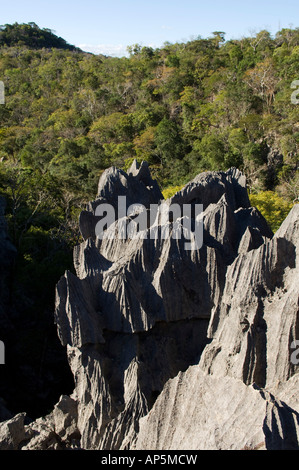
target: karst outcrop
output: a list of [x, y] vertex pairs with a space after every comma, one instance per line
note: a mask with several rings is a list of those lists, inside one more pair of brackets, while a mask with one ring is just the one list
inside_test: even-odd
[[[127, 172], [114, 168], [107, 169], [100, 178], [97, 196], [80, 215], [79, 223], [83, 242], [74, 249], [75, 274], [67, 271], [57, 284], [54, 319], [60, 341], [65, 348], [75, 385], [71, 396], [63, 395], [50, 414], [25, 425], [23, 413], [0, 424], [0, 448], [41, 449], [111, 449], [115, 450], [158, 449], [298, 449], [299, 401], [297, 397], [299, 369], [295, 347], [299, 338], [299, 204], [295, 205], [279, 229], [274, 235], [257, 209], [250, 206], [244, 174], [234, 168], [224, 172], [202, 172], [166, 202], [145, 161], [139, 166], [135, 161]], [[104, 205], [113, 207], [116, 219], [108, 222], [101, 237], [97, 236], [97, 228]], [[192, 245], [192, 237], [197, 226], [202, 228], [202, 244]], [[117, 236], [123, 228], [133, 230], [134, 237]], [[141, 217], [148, 222], [139, 232], [137, 227]], [[175, 207], [167, 221], [163, 215], [170, 207]], [[119, 196], [125, 203], [125, 213], [119, 208]]]

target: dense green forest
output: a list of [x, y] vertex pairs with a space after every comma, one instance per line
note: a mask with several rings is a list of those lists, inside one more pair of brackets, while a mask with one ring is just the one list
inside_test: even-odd
[[299, 140], [299, 107], [293, 87], [299, 76], [299, 29], [282, 29], [273, 38], [268, 31], [261, 31], [249, 37], [226, 41], [224, 32], [213, 32], [209, 38], [198, 37], [185, 43], [165, 44], [158, 49], [136, 45], [128, 47], [128, 57], [116, 58], [85, 53], [68, 44], [49, 30], [40, 28], [34, 23], [2, 26], [0, 30], [0, 79], [5, 85], [5, 104], [0, 106], [0, 190], [7, 200], [7, 215], [11, 237], [18, 250], [17, 279], [30, 295], [38, 299], [38, 309], [65, 269], [71, 267], [71, 249], [81, 239], [78, 230], [78, 215], [85, 203], [95, 197], [98, 179], [103, 170], [112, 165], [126, 169], [133, 158], [149, 161], [153, 175], [167, 195], [203, 170], [225, 170], [234, 165], [246, 174], [252, 201], [265, 213], [274, 231], [299, 196], [298, 154]]
[[63, 38], [56, 36], [52, 30], [46, 28], [40, 29], [36, 23], [32, 22], [27, 24], [22, 24], [14, 23], [13, 25], [7, 24], [0, 26], [0, 46], [26, 46], [34, 49], [47, 48], [49, 49], [56, 48], [81, 51], [80, 49], [67, 43]]

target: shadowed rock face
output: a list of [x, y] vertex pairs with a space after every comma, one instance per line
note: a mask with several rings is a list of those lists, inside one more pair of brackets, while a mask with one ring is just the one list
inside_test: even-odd
[[[140, 202], [148, 212], [151, 204], [161, 205], [163, 198], [145, 163], [139, 167], [135, 161], [127, 173], [113, 168], [103, 174], [99, 183], [98, 196], [80, 216], [80, 228], [84, 241], [73, 251], [76, 275], [66, 272], [57, 285], [55, 319], [60, 340], [67, 349], [68, 359], [76, 386], [71, 397], [63, 397], [50, 415], [27, 426], [19, 447], [34, 448], [135, 449], [226, 449], [253, 448], [282, 449], [298, 447], [298, 402], [293, 388], [298, 382], [298, 366], [290, 361], [292, 342], [298, 338], [298, 234], [299, 205], [295, 206], [274, 237], [260, 213], [249, 204], [244, 176], [237, 170], [202, 173], [163, 205], [203, 204], [203, 245], [197, 249], [185, 250], [186, 239], [149, 237], [153, 226], [159, 236], [167, 224], [172, 236], [174, 228], [183, 224], [183, 219], [174, 217], [168, 223], [158, 218], [136, 240], [112, 238], [108, 235], [114, 226], [108, 227], [102, 240], [95, 237], [96, 207], [108, 203], [117, 209], [117, 196], [127, 196], [127, 207]], [[130, 223], [133, 217], [127, 216], [125, 222]]]
[[[291, 360], [293, 340], [299, 339], [299, 286], [298, 255], [299, 231], [299, 205], [295, 205], [273, 238], [264, 242], [261, 246], [246, 253], [242, 251], [227, 268], [220, 304], [211, 317], [208, 330], [210, 342], [204, 349], [198, 364], [168, 381], [155, 404], [148, 414], [140, 420], [137, 440], [132, 447], [138, 449], [298, 449], [299, 401], [298, 396], [299, 366]], [[188, 405], [188, 414], [184, 412]]]

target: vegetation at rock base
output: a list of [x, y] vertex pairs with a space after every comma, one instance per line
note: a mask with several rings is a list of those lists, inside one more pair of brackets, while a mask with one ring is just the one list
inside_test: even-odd
[[273, 191], [262, 191], [256, 194], [250, 195], [250, 201], [252, 206], [258, 208], [262, 215], [263, 215], [274, 232], [278, 229], [283, 221], [287, 216], [292, 207], [292, 203], [288, 202]]

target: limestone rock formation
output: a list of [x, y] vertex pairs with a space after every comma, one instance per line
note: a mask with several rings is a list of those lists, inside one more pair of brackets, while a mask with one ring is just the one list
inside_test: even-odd
[[263, 449], [274, 450], [297, 449], [298, 445], [297, 438], [299, 427], [298, 414], [284, 403], [278, 400], [266, 390], [260, 389], [255, 383], [247, 386], [241, 381], [228, 376], [218, 377], [207, 375], [197, 366], [192, 366], [184, 373], [180, 373], [173, 379], [168, 381], [154, 406], [147, 416], [143, 417], [140, 421], [140, 429], [136, 443], [132, 448], [150, 450], [174, 450], [178, 449], [191, 450], [242, 450], [249, 449], [254, 450]]
[[[74, 377], [75, 387], [71, 397], [63, 396], [50, 415], [25, 426], [23, 440], [15, 445], [25, 449], [53, 448], [112, 449], [298, 449], [298, 400], [295, 390], [298, 386], [299, 366], [291, 358], [294, 342], [299, 339], [298, 322], [298, 281], [299, 205], [295, 206], [275, 236], [257, 209], [250, 207], [244, 176], [237, 170], [202, 173], [166, 202], [155, 181], [151, 178], [147, 164], [134, 162], [127, 173], [113, 168], [106, 170], [100, 179], [97, 198], [81, 214], [79, 223], [83, 241], [74, 251], [75, 275], [67, 271], [57, 284], [55, 318], [60, 341], [66, 348], [69, 363]], [[96, 226], [100, 219], [97, 207], [109, 203], [115, 210], [116, 220], [108, 224], [102, 237], [96, 237]], [[203, 241], [201, 246], [185, 249], [191, 237], [185, 223], [194, 228], [201, 220]], [[134, 227], [144, 214], [148, 223], [133, 239], [117, 236], [123, 228]], [[188, 214], [172, 212], [168, 221], [162, 215], [166, 207], [183, 208], [187, 205], [191, 208]], [[118, 196], [125, 196], [126, 210], [137, 204], [131, 212], [119, 213]], [[198, 216], [195, 210], [201, 204], [204, 211]]]

